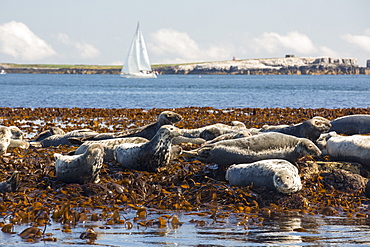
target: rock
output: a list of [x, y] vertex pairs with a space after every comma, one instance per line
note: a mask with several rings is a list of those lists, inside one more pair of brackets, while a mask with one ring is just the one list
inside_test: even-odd
[[341, 169], [335, 169], [331, 172], [327, 172], [319, 174], [323, 177], [323, 178], [321, 182], [325, 185], [327, 186], [331, 186], [338, 190], [344, 191], [359, 190], [364, 188], [368, 181], [367, 179], [357, 174], [354, 174], [348, 171]]

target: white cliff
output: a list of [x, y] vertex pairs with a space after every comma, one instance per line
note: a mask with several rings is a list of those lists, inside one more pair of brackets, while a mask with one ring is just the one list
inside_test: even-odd
[[211, 62], [198, 63], [182, 65], [178, 65], [176, 69], [184, 71], [201, 70], [230, 70], [230, 68], [237, 68], [238, 70], [259, 69], [278, 69], [290, 67], [315, 66], [333, 67], [340, 66], [357, 66], [357, 59], [353, 58], [348, 58], [314, 57], [288, 57], [284, 58], [274, 58], [258, 59], [236, 60], [227, 61]]

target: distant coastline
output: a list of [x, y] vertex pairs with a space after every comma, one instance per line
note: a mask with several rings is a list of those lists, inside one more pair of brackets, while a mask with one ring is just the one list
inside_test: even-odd
[[[248, 59], [211, 62], [192, 63], [186, 64], [160, 65], [153, 65], [153, 70], [157, 70], [159, 74], [196, 74], [203, 75], [207, 74], [224, 75], [315, 75], [326, 75], [330, 74], [337, 75], [347, 75], [370, 74], [370, 66], [369, 60], [367, 67], [361, 67], [357, 65], [357, 59], [353, 58], [312, 57], [301, 57], [287, 56], [284, 58]], [[0, 69], [2, 69], [7, 73], [42, 74], [119, 74], [122, 66], [75, 65], [54, 65], [32, 64], [18, 64], [0, 63]]]

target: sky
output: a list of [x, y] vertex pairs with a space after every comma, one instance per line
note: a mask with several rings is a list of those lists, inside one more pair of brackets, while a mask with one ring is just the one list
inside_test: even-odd
[[283, 57], [287, 54], [293, 54], [297, 57], [318, 57], [329, 56], [339, 58], [357, 58], [359, 66], [366, 66], [366, 62], [370, 57], [370, 0], [364, 0], [249, 0], [155, 0], [65, 0], [61, 1], [41, 0], [0, 0], [0, 63], [36, 64], [75, 64], [98, 65], [122, 65], [131, 44], [138, 21], [144, 37], [152, 64], [167, 64], [230, 60], [234, 57], [238, 59], [249, 59]]

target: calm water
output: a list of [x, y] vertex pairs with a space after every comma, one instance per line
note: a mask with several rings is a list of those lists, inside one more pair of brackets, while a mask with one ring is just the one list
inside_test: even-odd
[[59, 75], [37, 74], [8, 74], [0, 76], [0, 107], [54, 107], [109, 108], [175, 108], [191, 106], [209, 106], [222, 109], [236, 107], [236, 108], [253, 107], [264, 108], [268, 107], [295, 108], [329, 108], [370, 107], [370, 75], [289, 76], [256, 76], [204, 75], [200, 77], [196, 75], [163, 75], [156, 79], [127, 79], [121, 78], [117, 75]]
[[[58, 107], [107, 108], [175, 108], [191, 106], [209, 106], [222, 109], [236, 107], [252, 107], [329, 108], [370, 107], [370, 75], [342, 76], [217, 76], [205, 75], [201, 77], [188, 75], [169, 75], [161, 76], [157, 79], [134, 80], [124, 79], [116, 75], [64, 75], [8, 74], [0, 77], [0, 107]], [[236, 224], [237, 219], [229, 217], [226, 223], [215, 223], [210, 218], [198, 217], [207, 223], [203, 226], [198, 226], [189, 220], [196, 218], [180, 212], [165, 212], [172, 215], [176, 214], [184, 224], [175, 230], [170, 224], [166, 228], [150, 227], [136, 227], [129, 229], [118, 224], [106, 229], [105, 222], [92, 222], [82, 223], [73, 228], [71, 233], [60, 232], [61, 225], [53, 222], [46, 231], [58, 239], [57, 242], [39, 242], [28, 244], [32, 246], [56, 246], [63, 244], [70, 246], [86, 245], [87, 241], [78, 238], [89, 227], [93, 227], [98, 234], [98, 239], [92, 244], [96, 246], [258, 246], [286, 246], [366, 246], [370, 245], [370, 220], [362, 218], [328, 217], [305, 215], [275, 218], [264, 221], [262, 225], [246, 229]], [[0, 231], [0, 245], [28, 245], [16, 234], [7, 234]], [[135, 212], [127, 212], [122, 215], [130, 220], [135, 216]], [[19, 233], [29, 225], [15, 226], [14, 231]], [[160, 215], [152, 212], [149, 217], [155, 219]]]

